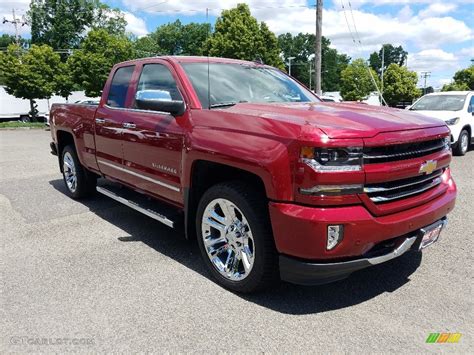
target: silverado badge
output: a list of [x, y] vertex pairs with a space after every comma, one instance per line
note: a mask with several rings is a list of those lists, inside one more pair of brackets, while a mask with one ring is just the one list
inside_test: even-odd
[[419, 171], [420, 174], [424, 174], [428, 175], [432, 173], [437, 167], [437, 161], [435, 160], [429, 160], [422, 164], [421, 165]]

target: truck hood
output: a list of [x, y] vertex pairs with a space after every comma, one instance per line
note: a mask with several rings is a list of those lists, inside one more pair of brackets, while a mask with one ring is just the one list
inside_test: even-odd
[[224, 110], [232, 113], [288, 122], [301, 125], [310, 125], [320, 128], [329, 138], [369, 138], [383, 132], [390, 132], [444, 126], [444, 122], [437, 119], [418, 114], [410, 111], [379, 107], [355, 103], [271, 103], [265, 104], [241, 103]]

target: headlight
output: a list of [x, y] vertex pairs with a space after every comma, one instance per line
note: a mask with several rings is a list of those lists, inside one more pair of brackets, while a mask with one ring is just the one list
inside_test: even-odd
[[361, 147], [333, 148], [323, 148], [303, 147], [301, 150], [301, 161], [309, 166], [318, 172], [362, 171], [362, 163], [363, 153]]
[[448, 150], [452, 149], [451, 148], [451, 138], [449, 137], [445, 137], [443, 140], [445, 149]]
[[460, 120], [460, 117], [455, 117], [457, 118], [448, 119], [450, 120], [445, 121], [446, 124], [450, 126], [458, 124]]

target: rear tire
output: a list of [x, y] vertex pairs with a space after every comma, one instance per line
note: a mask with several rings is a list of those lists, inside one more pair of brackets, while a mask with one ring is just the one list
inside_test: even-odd
[[215, 185], [205, 192], [199, 203], [197, 212], [196, 227], [199, 247], [206, 266], [213, 278], [221, 285], [230, 290], [243, 293], [250, 293], [268, 288], [279, 280], [278, 257], [274, 242], [268, 211], [267, 201], [264, 195], [258, 191], [240, 182], [228, 182]]
[[469, 149], [470, 138], [469, 133], [467, 130], [462, 130], [460, 134], [459, 138], [454, 150], [454, 154], [460, 156], [464, 156], [467, 152]]
[[74, 199], [79, 199], [91, 195], [95, 192], [97, 181], [96, 175], [90, 172], [82, 166], [78, 159], [76, 151], [74, 147], [69, 145], [63, 149], [61, 157], [61, 165], [63, 173], [63, 178], [65, 183], [67, 194]]

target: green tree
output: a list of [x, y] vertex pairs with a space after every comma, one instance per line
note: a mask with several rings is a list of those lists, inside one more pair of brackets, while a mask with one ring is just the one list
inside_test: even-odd
[[74, 82], [85, 90], [85, 94], [92, 97], [101, 95], [103, 87], [106, 81], [111, 68], [117, 63], [131, 59], [135, 56], [132, 43], [126, 36], [116, 36], [109, 34], [105, 29], [99, 29], [90, 31], [78, 50], [75, 50], [73, 54], [69, 57], [68, 62], [72, 77]]
[[345, 101], [359, 101], [365, 99], [372, 91], [376, 90], [373, 83], [369, 70], [371, 71], [375, 80], [378, 81], [377, 75], [373, 69], [368, 67], [363, 59], [356, 59], [345, 68], [341, 73], [341, 95]]
[[153, 33], [138, 39], [133, 43], [138, 56], [147, 56], [160, 54], [167, 55], [203, 55], [205, 51], [205, 46], [206, 40], [209, 36], [210, 29], [210, 25], [205, 23], [190, 23], [184, 26], [178, 19], [177, 21], [159, 26]]
[[92, 25], [91, 27], [94, 29], [104, 29], [111, 34], [118, 35], [126, 34], [125, 33], [127, 22], [123, 13], [118, 9], [109, 7], [108, 5], [98, 2], [95, 9], [94, 14]]
[[377, 52], [373, 52], [370, 56], [369, 61], [370, 65], [377, 73], [380, 77], [382, 70], [382, 56], [384, 56], [384, 71], [391, 64], [396, 64], [400, 66], [404, 66], [408, 53], [400, 46], [396, 47], [391, 44], [383, 44], [381, 49]]
[[[16, 44], [16, 41], [15, 36], [6, 34], [2, 34], [0, 37], [0, 49], [5, 49], [11, 44]], [[19, 38], [19, 42], [21, 47], [25, 47], [29, 45], [31, 40], [20, 37]]]
[[464, 90], [474, 90], [474, 65], [471, 65], [471, 66], [465, 69], [460, 70], [456, 72], [453, 78], [455, 83], [461, 87], [466, 87], [468, 88]]
[[284, 69], [284, 65], [280, 57], [280, 49], [275, 36], [264, 23], [260, 23], [252, 16], [248, 5], [244, 4], [238, 4], [236, 8], [222, 11], [221, 16], [217, 18], [214, 32], [208, 42], [209, 54], [212, 56], [217, 56], [248, 60], [262, 60], [267, 64]]
[[149, 35], [136, 39], [133, 43], [133, 48], [136, 53], [137, 57], [145, 57], [156, 56], [164, 53], [158, 45], [156, 41]]
[[28, 14], [29, 21], [31, 25], [31, 39], [33, 44], [47, 44], [56, 49], [64, 49], [77, 48], [82, 40], [88, 28], [97, 29], [103, 29], [110, 33], [115, 35], [124, 34], [127, 23], [122, 12], [117, 9], [113, 9], [97, 0], [32, 0]]
[[[279, 35], [278, 40], [285, 63], [288, 63], [288, 58], [293, 56], [292, 65], [292, 76], [308, 86], [313, 79], [310, 80], [310, 66], [314, 69], [313, 57], [314, 59], [314, 46], [315, 38], [314, 34], [306, 34], [300, 33], [294, 37], [289, 33]], [[342, 70], [348, 65], [350, 59], [347, 55], [338, 53], [336, 49], [330, 47], [331, 43], [329, 39], [322, 37], [322, 91], [340, 91], [340, 79]]]
[[75, 87], [73, 79], [71, 75], [71, 69], [68, 62], [61, 62], [58, 66], [55, 78], [54, 92], [58, 95], [65, 98], [67, 101]]
[[54, 52], [52, 48], [46, 45], [38, 46], [34, 45], [26, 52], [16, 45], [10, 45], [5, 53], [2, 53], [0, 57], [0, 67], [5, 76], [5, 88], [8, 93], [16, 97], [30, 100], [30, 116], [34, 119], [37, 114], [35, 99], [46, 99], [51, 97], [55, 90], [56, 77], [61, 60], [59, 55]]
[[94, 17], [94, 10], [96, 6], [96, 1], [78, 0], [64, 0], [60, 1], [54, 0], [32, 0], [30, 4], [30, 8], [28, 12], [29, 21], [31, 25], [31, 38], [33, 44], [47, 44], [56, 49], [77, 48], [87, 27], [92, 24]]
[[416, 86], [418, 79], [416, 72], [410, 71], [405, 67], [393, 63], [389, 65], [384, 74], [384, 89], [383, 94], [386, 101], [389, 106], [395, 106], [401, 102], [410, 102], [421, 95]]
[[453, 83], [446, 84], [442, 87], [441, 91], [465, 91], [470, 90], [469, 86], [465, 83], [461, 82], [462, 83], [456, 82], [451, 82]]

